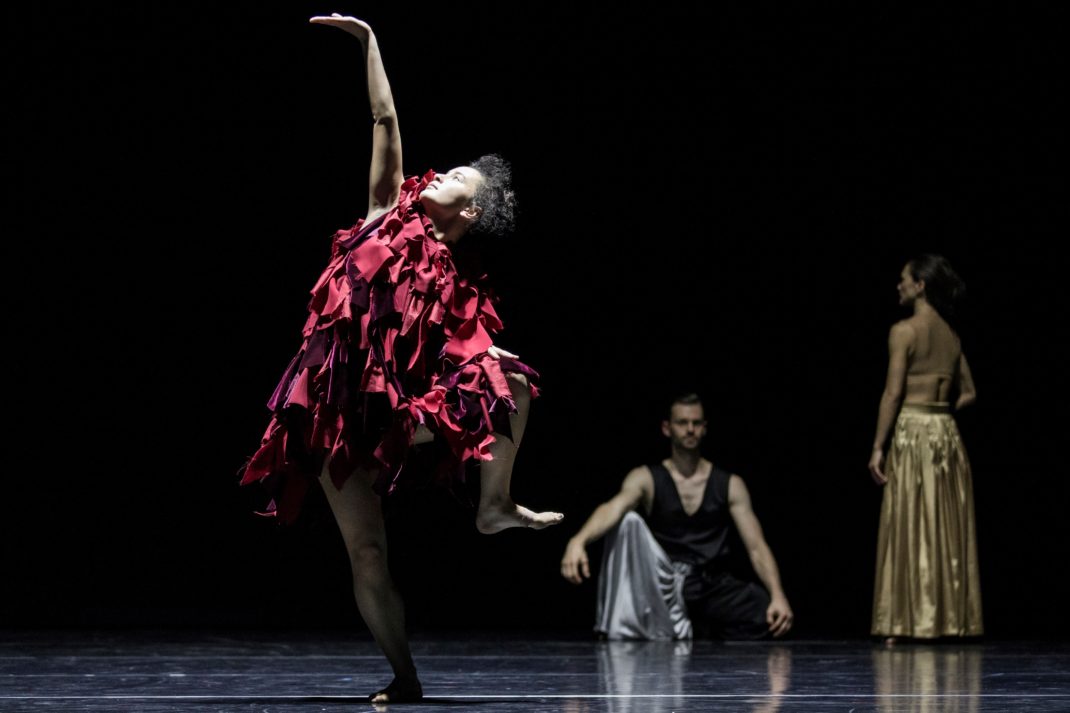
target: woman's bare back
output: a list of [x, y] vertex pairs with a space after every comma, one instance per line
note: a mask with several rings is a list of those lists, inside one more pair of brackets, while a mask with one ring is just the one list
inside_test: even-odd
[[933, 402], [945, 402], [949, 400], [952, 388], [957, 379], [962, 351], [959, 337], [947, 323], [936, 314], [917, 314], [903, 321], [912, 329], [913, 339], [909, 350], [904, 399], [904, 403]]

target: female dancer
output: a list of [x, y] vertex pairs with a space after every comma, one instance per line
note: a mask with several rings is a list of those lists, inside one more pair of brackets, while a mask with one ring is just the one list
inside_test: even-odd
[[[976, 394], [972, 377], [957, 334], [949, 324], [965, 286], [945, 258], [925, 254], [904, 266], [898, 286], [900, 304], [911, 307], [914, 315], [893, 325], [889, 339], [890, 358], [885, 389], [880, 404], [875, 438], [869, 469], [875, 483], [885, 486], [879, 530], [872, 633], [893, 644], [897, 637], [930, 638], [945, 636], [975, 636], [983, 633], [970, 465], [948, 403], [953, 388], [957, 390], [955, 411], [975, 402]], [[891, 433], [892, 439], [885, 464], [884, 446]]]
[[485, 534], [516, 526], [540, 528], [560, 522], [560, 513], [536, 513], [514, 503], [509, 494], [513, 460], [523, 434], [535, 372], [492, 343], [490, 335], [502, 326], [480, 281], [458, 274], [450, 248], [471, 229], [497, 230], [511, 222], [514, 203], [507, 165], [497, 156], [486, 156], [470, 165], [403, 181], [401, 140], [392, 96], [375, 36], [366, 22], [336, 14], [311, 18], [310, 23], [339, 28], [361, 40], [374, 125], [367, 215], [351, 229], [335, 233], [330, 263], [314, 287], [302, 345], [268, 404], [275, 414], [259, 448], [247, 466], [241, 483], [262, 482], [274, 495], [272, 510], [284, 521], [292, 521], [311, 482], [319, 480], [349, 552], [356, 601], [364, 619], [394, 670], [394, 681], [370, 699], [380, 703], [417, 700], [423, 696], [404, 630], [403, 606], [386, 565], [387, 546], [380, 497], [408, 481], [402, 465], [408, 446], [438, 437], [445, 455], [441, 479], [455, 483], [468, 459], [483, 460], [477, 526]]

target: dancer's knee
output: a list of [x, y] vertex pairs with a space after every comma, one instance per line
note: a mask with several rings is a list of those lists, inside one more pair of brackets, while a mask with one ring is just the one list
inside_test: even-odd
[[379, 542], [365, 542], [353, 546], [349, 553], [354, 575], [357, 578], [377, 577], [387, 570], [386, 548]]
[[524, 374], [516, 372], [507, 372], [505, 375], [510, 392], [519, 411], [523, 412], [528, 409], [531, 399], [531, 389], [530, 384], [527, 378]]
[[634, 511], [628, 511], [622, 518], [619, 524], [619, 529], [621, 533], [630, 531], [646, 529], [645, 521]]
[[510, 387], [515, 393], [518, 386], [524, 389], [525, 393], [529, 393], [530, 386], [527, 377], [523, 373], [515, 372], [505, 372], [505, 376], [510, 382]]

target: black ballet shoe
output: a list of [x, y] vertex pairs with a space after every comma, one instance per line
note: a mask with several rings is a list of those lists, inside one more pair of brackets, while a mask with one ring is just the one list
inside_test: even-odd
[[[403, 681], [395, 678], [387, 687], [368, 696], [369, 702], [380, 705], [403, 703], [411, 703], [420, 701], [423, 697], [422, 686], [417, 678]], [[375, 700], [381, 696], [385, 696], [385, 700]]]

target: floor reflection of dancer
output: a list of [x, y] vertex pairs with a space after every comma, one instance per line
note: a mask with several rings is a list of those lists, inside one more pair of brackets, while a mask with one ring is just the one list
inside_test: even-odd
[[[688, 696], [699, 692], [715, 697], [726, 696], [737, 697], [751, 706], [746, 709], [752, 713], [778, 713], [791, 683], [792, 656], [791, 649], [781, 646], [739, 649], [730, 653], [732, 675], [725, 670], [719, 676], [709, 676], [710, 670], [719, 668], [717, 654], [712, 659], [708, 650], [692, 657], [693, 645], [691, 641], [662, 641], [609, 641], [597, 645], [598, 671], [603, 687], [597, 692], [605, 697], [606, 710], [610, 713], [669, 713], [673, 711], [697, 709]], [[565, 705], [565, 713], [582, 713], [586, 708]], [[767, 676], [765, 681], [760, 674], [762, 668]], [[766, 682], [769, 691], [760, 690]], [[694, 685], [700, 681], [701, 688], [696, 690]], [[745, 710], [741, 705], [731, 710]]]
[[873, 651], [874, 690], [877, 701], [877, 711], [884, 713], [976, 713], [984, 709], [985, 696], [983, 648], [974, 646], [945, 648], [919, 646], [903, 648], [880, 648]]
[[791, 649], [777, 646], [770, 649], [767, 658], [766, 665], [769, 687], [768, 695], [757, 701], [751, 713], [776, 713], [781, 710], [784, 699], [784, 695], [790, 687], [791, 680], [792, 658]]
[[295, 517], [306, 489], [318, 476], [349, 552], [356, 601], [363, 617], [396, 674], [389, 687], [372, 696], [373, 703], [417, 700], [423, 696], [405, 634], [403, 605], [386, 566], [387, 545], [379, 496], [406, 482], [400, 466], [409, 445], [436, 437], [445, 455], [444, 478], [459, 476], [467, 460], [483, 460], [477, 526], [485, 534], [516, 526], [541, 528], [561, 520], [559, 513], [536, 513], [515, 504], [509, 494], [513, 460], [523, 434], [535, 372], [492, 344], [490, 333], [502, 327], [480, 282], [458, 274], [450, 248], [472, 228], [495, 232], [511, 220], [514, 206], [507, 165], [494, 155], [441, 174], [403, 180], [401, 143], [395, 107], [375, 35], [363, 21], [337, 15], [311, 18], [311, 22], [343, 29], [362, 43], [373, 122], [367, 215], [352, 229], [336, 233], [330, 263], [314, 288], [302, 348], [285, 373], [269, 405], [275, 414], [259, 449], [246, 468], [243, 483], [261, 481], [274, 493], [274, 511], [286, 522]]
[[603, 684], [598, 694], [605, 697], [605, 710], [609, 713], [669, 713], [686, 707], [687, 682], [691, 671], [692, 641], [610, 641], [601, 643], [596, 647], [599, 678]]
[[[894, 642], [897, 637], [924, 638], [979, 635], [983, 632], [970, 465], [951, 411], [950, 396], [956, 391], [955, 411], [973, 403], [976, 397], [972, 376], [957, 333], [949, 324], [965, 286], [945, 258], [925, 254], [904, 266], [898, 287], [900, 304], [913, 308], [913, 315], [893, 325], [889, 338], [889, 366], [869, 468], [874, 481], [885, 487], [880, 520], [872, 627], [872, 633]], [[885, 463], [884, 445], [892, 436]]]

